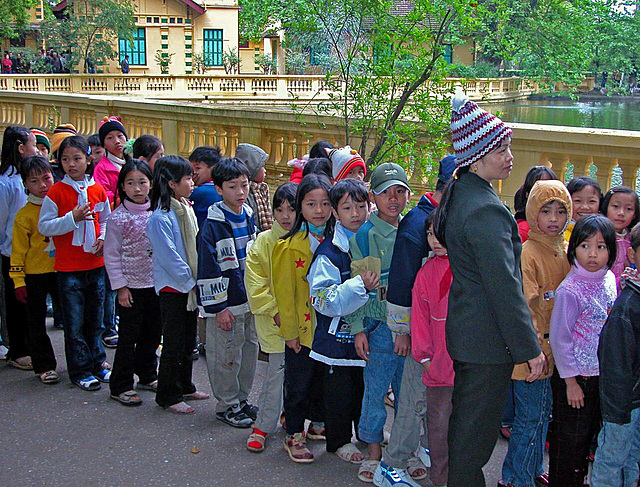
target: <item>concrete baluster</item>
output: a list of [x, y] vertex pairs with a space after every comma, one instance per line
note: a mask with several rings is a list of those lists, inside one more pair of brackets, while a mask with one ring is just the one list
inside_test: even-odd
[[218, 134], [218, 145], [220, 149], [221, 153], [224, 157], [230, 157], [231, 155], [228, 151], [229, 147], [227, 137], [227, 132], [225, 128], [221, 127]]
[[280, 161], [276, 161], [276, 164], [284, 164], [295, 157], [295, 149], [296, 137], [291, 134], [287, 134], [284, 138], [283, 157]]
[[567, 169], [569, 162], [568, 156], [559, 154], [549, 154], [547, 158], [550, 164], [551, 168], [562, 182], [569, 182], [565, 181]]
[[179, 144], [178, 143], [179, 136], [178, 133], [178, 120], [173, 120], [163, 119], [162, 124], [161, 133], [157, 135], [162, 139], [166, 154], [173, 154], [178, 153]]
[[[267, 135], [270, 148], [269, 153], [269, 162], [275, 165], [282, 161], [283, 149], [282, 150], [283, 140], [283, 136], [279, 134], [271, 133]], [[285, 163], [288, 161], [284, 161]]]
[[622, 175], [623, 185], [628, 186], [635, 190], [637, 189], [637, 174], [640, 167], [640, 158], [636, 159], [626, 159], [618, 158], [618, 164], [622, 170]]
[[576, 177], [584, 177], [582, 176], [590, 177], [590, 171], [589, 169], [592, 163], [592, 159], [590, 156], [584, 157], [576, 156], [575, 158], [571, 157], [571, 162], [574, 167], [573, 176]]
[[233, 157], [235, 155], [239, 141], [239, 132], [237, 128], [233, 127], [228, 127], [230, 128], [225, 129], [227, 133], [228, 147], [228, 151], [229, 157]]
[[597, 179], [600, 185], [603, 192], [606, 192], [611, 186], [611, 178], [613, 174], [613, 171], [617, 164], [616, 160], [611, 158], [606, 158], [594, 156], [593, 161], [597, 168]]

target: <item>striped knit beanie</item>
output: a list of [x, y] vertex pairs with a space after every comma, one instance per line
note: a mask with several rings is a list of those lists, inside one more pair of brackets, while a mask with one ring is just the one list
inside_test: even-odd
[[109, 117], [104, 117], [103, 121], [101, 121], [99, 128], [99, 136], [101, 145], [104, 147], [104, 141], [108, 133], [114, 130], [121, 131], [128, 140], [128, 136], [119, 116], [111, 116]]
[[451, 102], [452, 106], [451, 127], [453, 143], [456, 159], [457, 168], [469, 166], [490, 152], [500, 144], [502, 140], [512, 135], [512, 130], [501, 119], [479, 107], [476, 103], [470, 100], [463, 93], [456, 93]]
[[362, 167], [365, 175], [366, 175], [366, 166], [363, 159], [358, 152], [347, 145], [347, 146], [341, 148], [325, 149], [332, 164], [332, 174], [335, 182], [343, 180], [351, 170], [358, 166]]
[[36, 139], [36, 144], [41, 144], [46, 146], [49, 151], [51, 150], [51, 147], [49, 139], [46, 134], [45, 132], [40, 129], [35, 127], [31, 127], [30, 130], [34, 135]]
[[63, 140], [72, 136], [79, 135], [74, 125], [69, 123], [67, 124], [63, 124], [55, 128], [51, 140], [51, 152], [55, 153], [58, 149]]

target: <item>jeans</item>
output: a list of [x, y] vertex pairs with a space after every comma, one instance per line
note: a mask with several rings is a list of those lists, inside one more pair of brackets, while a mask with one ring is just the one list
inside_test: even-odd
[[513, 381], [509, 388], [507, 398], [505, 402], [505, 405], [503, 414], [502, 425], [510, 427], [513, 426], [515, 414], [515, 404], [513, 386]]
[[49, 337], [46, 331], [46, 314], [47, 310], [46, 299], [48, 292], [57, 301], [57, 283], [56, 274], [52, 272], [43, 274], [25, 274], [25, 280], [28, 298], [27, 315], [26, 320], [31, 350], [31, 355], [33, 366], [33, 370], [37, 374], [56, 369], [57, 364], [53, 348]]
[[531, 383], [521, 380], [512, 381], [513, 393], [515, 408], [515, 414], [508, 451], [503, 464], [502, 473], [502, 478], [505, 483], [513, 484], [514, 487], [535, 487], [535, 478], [544, 473], [544, 450], [551, 410], [552, 396], [550, 378], [537, 380]]
[[161, 325], [159, 300], [154, 288], [135, 289], [129, 287], [133, 300], [132, 307], [123, 307], [118, 305], [120, 319], [118, 344], [114, 360], [112, 373], [110, 377], [110, 390], [112, 395], [118, 395], [124, 392], [132, 390], [134, 386], [134, 372], [138, 377], [141, 384], [149, 384], [157, 379], [157, 362], [156, 351], [161, 339]]
[[[370, 351], [369, 359], [364, 371], [364, 393], [358, 433], [359, 439], [366, 443], [381, 443], [384, 437], [383, 431], [387, 416], [384, 400], [390, 384], [397, 402], [400, 397], [400, 389], [405, 358], [395, 354], [392, 334], [385, 322], [366, 317], [364, 323]], [[396, 403], [396, 412], [399, 407]]]
[[305, 419], [309, 419], [313, 422], [324, 422], [324, 406], [321, 370], [318, 362], [309, 357], [310, 349], [301, 345], [301, 350], [297, 353], [287, 346], [285, 350], [285, 362], [284, 381], [285, 385], [284, 396], [284, 405], [286, 421], [286, 432], [290, 435], [303, 432]]
[[117, 291], [112, 290], [109, 278], [105, 269], [105, 289], [104, 312], [104, 327], [103, 338], [111, 337], [118, 334], [115, 318], [116, 314], [116, 303]]
[[598, 446], [592, 471], [591, 482], [591, 487], [636, 487], [639, 476], [638, 462], [640, 461], [640, 407], [631, 411], [631, 421], [627, 424], [620, 424], [605, 422], [598, 436]]
[[65, 352], [69, 376], [72, 381], [78, 381], [98, 373], [102, 370], [102, 364], [106, 358], [101, 339], [103, 331], [103, 313], [105, 282], [105, 276], [103, 267], [86, 271], [66, 272], [57, 272], [58, 284], [58, 291], [63, 311], [64, 320]]
[[26, 305], [18, 301], [15, 296], [14, 281], [9, 277], [10, 258], [6, 256], [2, 255], [2, 273], [4, 280], [4, 296], [7, 336], [4, 337], [8, 343], [9, 351], [6, 357], [13, 360], [30, 355], [30, 350], [28, 340], [28, 328], [23, 324], [27, 309]]

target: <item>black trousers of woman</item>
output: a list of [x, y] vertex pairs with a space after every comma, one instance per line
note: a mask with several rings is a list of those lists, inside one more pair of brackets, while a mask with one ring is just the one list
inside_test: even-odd
[[6, 322], [9, 346], [8, 358], [13, 360], [30, 355], [30, 351], [28, 337], [28, 328], [25, 322], [25, 318], [27, 314], [27, 309], [26, 305], [18, 301], [15, 296], [15, 289], [13, 281], [9, 276], [10, 258], [6, 256], [2, 255], [1, 259], [2, 265], [2, 273], [4, 281], [4, 290]]

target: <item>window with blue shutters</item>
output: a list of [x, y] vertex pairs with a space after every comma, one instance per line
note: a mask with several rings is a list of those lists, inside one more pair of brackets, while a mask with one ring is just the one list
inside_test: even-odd
[[203, 48], [204, 60], [206, 66], [222, 66], [223, 64], [222, 58], [223, 52], [223, 36], [222, 38], [223, 30], [221, 29], [203, 29], [204, 40], [204, 44]]
[[126, 55], [129, 55], [129, 65], [146, 65], [146, 47], [145, 28], [137, 28], [134, 32], [133, 39], [133, 43], [132, 43], [125, 39], [119, 39], [119, 60], [122, 61]]

